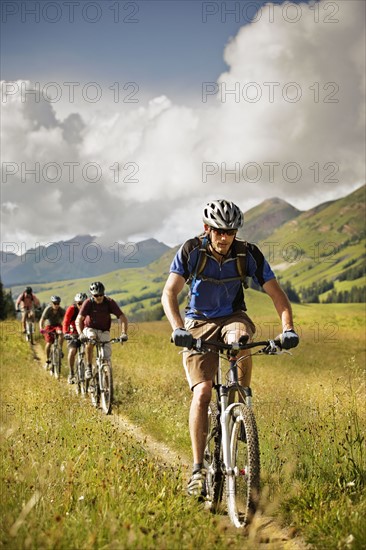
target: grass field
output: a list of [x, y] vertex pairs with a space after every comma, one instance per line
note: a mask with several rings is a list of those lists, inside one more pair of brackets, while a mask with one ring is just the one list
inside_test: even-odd
[[[183, 493], [187, 472], [158, 462], [130, 436], [121, 436], [114, 425], [71, 392], [64, 382], [56, 383], [32, 358], [13, 325], [3, 323], [2, 330], [5, 347], [1, 369], [2, 395], [2, 492], [2, 545], [7, 548], [167, 548], [260, 548], [258, 540], [230, 530], [221, 521], [187, 499]], [[295, 317], [302, 344], [289, 356], [255, 358], [253, 379], [254, 405], [260, 434], [262, 469], [262, 512], [289, 527], [315, 549], [360, 549], [365, 547], [366, 483], [365, 428], [365, 333], [363, 304], [308, 304], [295, 307]], [[132, 325], [128, 345], [113, 348], [116, 399], [115, 414], [122, 413], [157, 439], [185, 456], [191, 456], [187, 422], [191, 395], [185, 380], [178, 349], [169, 343], [170, 329], [166, 321]], [[279, 333], [279, 327], [266, 295], [248, 293], [248, 308], [258, 327], [258, 338], [269, 338]], [[266, 548], [290, 548], [289, 543], [278, 542]]]

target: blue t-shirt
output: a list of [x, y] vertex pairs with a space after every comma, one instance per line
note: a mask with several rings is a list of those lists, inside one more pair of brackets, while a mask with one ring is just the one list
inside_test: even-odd
[[[237, 261], [235, 251], [235, 246], [233, 246], [229, 255], [221, 264], [206, 250], [207, 259], [203, 270], [192, 283], [188, 304], [186, 310], [186, 317], [197, 319], [207, 319], [231, 315], [235, 311], [245, 310], [244, 293], [237, 267]], [[170, 267], [170, 272], [179, 274], [187, 280], [194, 272], [199, 258], [201, 242], [198, 237], [185, 242], [178, 251]], [[268, 281], [276, 278], [270, 266], [257, 246], [251, 243], [247, 243], [246, 268], [246, 275], [252, 277], [254, 281], [262, 286]]]

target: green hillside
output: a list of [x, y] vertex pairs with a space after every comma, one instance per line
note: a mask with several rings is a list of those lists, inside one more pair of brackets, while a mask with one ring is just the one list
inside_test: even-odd
[[[304, 290], [312, 289], [309, 294], [324, 302], [332, 292], [350, 292], [353, 287], [366, 288], [365, 265], [365, 185], [346, 197], [317, 207], [308, 211], [300, 213], [282, 201], [278, 205], [281, 211], [280, 217], [292, 217], [259, 243], [262, 250], [282, 282], [289, 282], [302, 296], [302, 301], [314, 301]], [[96, 277], [104, 283], [107, 293], [119, 302], [126, 313], [132, 320], [140, 321], [161, 319], [163, 313], [160, 303], [161, 292], [168, 273], [170, 264], [178, 248], [174, 247], [148, 266], [139, 268], [121, 269]], [[59, 294], [62, 298], [62, 304], [69, 305], [77, 292], [87, 292], [91, 281], [96, 279], [92, 274], [89, 278], [42, 284], [31, 284], [42, 302], [48, 302], [52, 294]], [[270, 200], [251, 210], [248, 222], [262, 220], [276, 207], [276, 201]], [[17, 286], [12, 289], [14, 297], [22, 291], [23, 287]], [[265, 296], [255, 294], [257, 306]], [[247, 294], [250, 301], [253, 291], [248, 289]], [[185, 294], [180, 299], [184, 308]], [[327, 288], [326, 282], [333, 286]]]
[[[260, 243], [262, 249], [278, 276], [284, 281], [289, 281], [296, 290], [313, 285], [318, 285], [326, 280], [334, 283], [335, 287], [341, 289], [348, 289], [354, 286], [365, 287], [365, 185], [346, 197], [317, 207], [301, 214], [295, 219], [291, 220], [280, 227], [268, 238]], [[345, 277], [346, 281], [341, 283]]]

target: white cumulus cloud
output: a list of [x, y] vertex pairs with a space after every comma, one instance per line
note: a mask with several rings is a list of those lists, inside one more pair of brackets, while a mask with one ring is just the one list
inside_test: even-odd
[[338, 9], [329, 22], [325, 1], [319, 4], [318, 11], [305, 3], [298, 6], [299, 19], [292, 23], [284, 16], [283, 5], [263, 6], [259, 20], [241, 28], [222, 53], [229, 69], [214, 83], [203, 84], [203, 101], [195, 107], [175, 103], [173, 99], [162, 96], [128, 109], [114, 104], [107, 110], [98, 110], [91, 104], [89, 114], [72, 113], [62, 120], [53, 106], [42, 97], [37, 101], [22, 96], [20, 83], [2, 86], [2, 160], [3, 242], [26, 240], [31, 247], [35, 242], [48, 242], [82, 233], [100, 234], [111, 241], [154, 236], [169, 244], [175, 244], [200, 230], [200, 213], [205, 202], [212, 198], [226, 197], [237, 202], [245, 210], [269, 197], [280, 196], [302, 209], [349, 192], [365, 181], [364, 133], [365, 101], [364, 2], [332, 2]]

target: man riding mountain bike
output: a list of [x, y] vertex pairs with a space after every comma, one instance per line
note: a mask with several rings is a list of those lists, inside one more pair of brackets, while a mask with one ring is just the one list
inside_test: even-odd
[[[63, 324], [62, 328], [63, 334], [78, 336], [77, 330], [75, 324], [76, 319], [79, 313], [79, 311], [84, 301], [87, 300], [87, 295], [84, 293], [79, 293], [75, 295], [74, 300], [75, 303], [68, 307], [63, 320]], [[75, 376], [74, 368], [76, 353], [81, 344], [81, 342], [76, 338], [72, 340], [69, 340], [67, 344], [68, 348], [68, 362], [69, 370], [68, 383], [72, 385], [75, 381], [74, 375]]]
[[[291, 348], [297, 345], [299, 340], [294, 328], [290, 302], [278, 283], [268, 263], [257, 246], [237, 239], [237, 230], [243, 226], [243, 215], [238, 206], [228, 200], [215, 200], [208, 203], [203, 210], [204, 234], [185, 242], [178, 251], [170, 267], [170, 272], [163, 291], [162, 305], [173, 330], [172, 338], [175, 344], [191, 349], [193, 338], [218, 340], [229, 344], [238, 341], [241, 336], [247, 336], [250, 342], [255, 332], [255, 325], [246, 312], [243, 288], [246, 276], [252, 277], [270, 297], [281, 320], [283, 329], [281, 337], [283, 347]], [[189, 424], [193, 455], [193, 471], [187, 490], [188, 494], [201, 498], [205, 496], [205, 482], [206, 472], [203, 466], [204, 449], [208, 430], [208, 409], [211, 398], [213, 384], [218, 366], [218, 357], [214, 352], [198, 353], [194, 351], [184, 354], [183, 362], [188, 382], [193, 393], [190, 411]], [[178, 298], [186, 282], [191, 285], [184, 322], [180, 313]], [[242, 361], [242, 386], [250, 386], [252, 366], [251, 356]], [[248, 352], [242, 351], [237, 357], [243, 356]]]
[[[109, 342], [110, 338], [111, 316], [113, 314], [117, 317], [122, 341], [127, 341], [128, 320], [115, 301], [105, 295], [105, 287], [100, 281], [91, 283], [90, 288], [91, 298], [87, 299], [82, 305], [76, 320], [76, 327], [79, 335], [83, 335], [89, 339], [98, 339], [102, 342]], [[86, 379], [92, 378], [93, 342], [87, 342], [86, 346], [87, 366], [85, 372]], [[110, 359], [112, 351], [111, 344], [107, 343], [104, 348], [105, 352], [105, 358]]]
[[[55, 331], [60, 331], [60, 346], [62, 351], [63, 338], [62, 331], [62, 324], [65, 313], [65, 310], [60, 306], [61, 298], [58, 296], [51, 296], [51, 302], [44, 310], [40, 319], [39, 324], [40, 333], [44, 335], [45, 343], [46, 359], [45, 368], [49, 369], [51, 364], [50, 359], [50, 350], [55, 338]], [[50, 373], [53, 374], [51, 369]]]
[[32, 288], [28, 285], [23, 292], [18, 297], [16, 301], [16, 310], [20, 310], [22, 314], [22, 321], [23, 333], [27, 332], [26, 331], [26, 323], [27, 313], [31, 316], [33, 322], [35, 318], [34, 310], [41, 307], [40, 301], [37, 297], [33, 292]]

